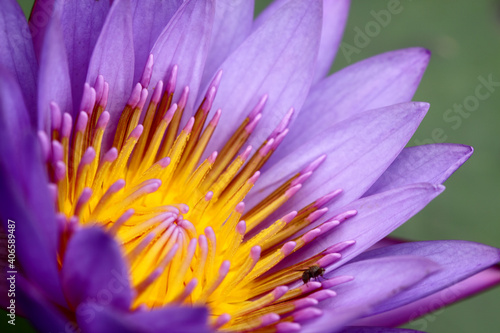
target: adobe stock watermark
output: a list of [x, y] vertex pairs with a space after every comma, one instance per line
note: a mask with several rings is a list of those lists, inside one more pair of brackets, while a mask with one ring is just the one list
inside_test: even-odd
[[415, 309], [411, 314], [408, 321], [413, 328], [419, 331], [427, 331], [429, 328], [429, 324], [436, 321], [438, 316], [445, 312], [445, 306], [458, 301], [465, 292], [465, 290], [458, 284], [443, 290], [438, 293], [439, 296]]
[[21, 28], [18, 34], [12, 34], [7, 37], [11, 47], [23, 47], [26, 39], [31, 40], [43, 32], [50, 22], [55, 8], [62, 5], [62, 0], [56, 0], [50, 1], [42, 0], [36, 2], [37, 11], [32, 13], [29, 18], [29, 24], [25, 25], [25, 18], [16, 14], [17, 15], [11, 14], [0, 17], [0, 21], [3, 18], [4, 22], [0, 22], [0, 25], [4, 24], [7, 26], [15, 26]]
[[54, 8], [62, 5], [62, 0], [55, 0], [53, 1], [37, 1], [37, 11], [33, 13], [30, 18], [29, 24], [30, 36], [36, 37], [39, 33], [43, 31], [49, 23], [53, 14]]
[[[479, 109], [481, 103], [490, 98], [492, 95], [500, 85], [500, 81], [496, 81], [492, 74], [485, 76], [481, 75], [477, 77], [478, 83], [474, 89], [473, 93], [464, 98], [461, 103], [454, 103], [452, 107], [444, 111], [442, 118], [445, 123], [449, 125], [452, 130], [457, 130], [461, 127], [463, 120], [469, 118], [471, 114]], [[443, 127], [436, 127], [431, 131], [430, 136], [423, 140], [417, 139], [412, 141], [417, 145], [432, 144], [445, 142], [448, 138]]]
[[[352, 61], [353, 54], [359, 54], [361, 50], [369, 46], [372, 40], [380, 34], [383, 28], [387, 27], [391, 22], [394, 16], [399, 14], [404, 10], [401, 0], [389, 0], [387, 3], [386, 9], [382, 9], [377, 11], [371, 9], [370, 14], [374, 19], [366, 23], [363, 28], [357, 26], [353, 29], [355, 34], [352, 44], [343, 41], [340, 45], [340, 50], [349, 65]], [[413, 0], [406, 0], [411, 1]]]
[[7, 238], [7, 250], [8, 254], [7, 258], [8, 264], [7, 263], [6, 278], [8, 287], [7, 294], [8, 300], [8, 304], [6, 308], [8, 320], [7, 319], [8, 324], [15, 326], [16, 318], [16, 276], [17, 272], [16, 261], [16, 244], [15, 233], [16, 225], [15, 221], [8, 219]]
[[469, 118], [470, 115], [479, 108], [480, 102], [488, 99], [495, 90], [496, 88], [500, 87], [500, 81], [494, 81], [493, 74], [490, 74], [486, 77], [482, 76], [478, 76], [477, 80], [479, 81], [475, 88], [474, 93], [466, 97], [461, 104], [455, 103], [452, 108], [446, 110], [443, 115], [443, 119], [446, 123], [450, 123], [452, 129], [457, 130], [462, 124], [462, 120]]

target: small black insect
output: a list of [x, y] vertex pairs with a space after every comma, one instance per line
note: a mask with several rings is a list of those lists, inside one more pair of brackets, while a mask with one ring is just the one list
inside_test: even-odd
[[305, 285], [307, 283], [312, 279], [316, 279], [321, 276], [322, 278], [325, 271], [325, 269], [317, 265], [314, 265], [305, 270], [303, 270], [302, 279]]

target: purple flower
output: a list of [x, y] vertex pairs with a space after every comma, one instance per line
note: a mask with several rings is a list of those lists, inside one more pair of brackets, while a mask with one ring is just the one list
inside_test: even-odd
[[[17, 304], [38, 330], [45, 332], [203, 332], [213, 330], [275, 332], [358, 332], [405, 331], [367, 326], [396, 326], [426, 313], [422, 301], [444, 305], [499, 282], [498, 268], [486, 269], [500, 261], [499, 249], [464, 241], [441, 241], [389, 244], [382, 239], [416, 213], [445, 189], [441, 184], [472, 155], [471, 146], [441, 144], [404, 148], [430, 106], [411, 100], [429, 60], [428, 50], [413, 48], [385, 53], [348, 67], [325, 78], [340, 41], [349, 6], [348, 0], [277, 0], [253, 21], [253, 0], [194, 0], [36, 1], [28, 26], [15, 0], [6, 0], [0, 16], [0, 146], [1, 190], [0, 213], [8, 239], [15, 239]], [[442, 293], [454, 290], [453, 298]]]

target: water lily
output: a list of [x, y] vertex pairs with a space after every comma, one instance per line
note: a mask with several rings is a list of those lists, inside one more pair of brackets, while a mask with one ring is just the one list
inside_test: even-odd
[[413, 318], [413, 304], [476, 278], [445, 304], [499, 282], [498, 269], [485, 270], [500, 261], [500, 250], [485, 245], [463, 241], [433, 241], [387, 245], [382, 239], [412, 216], [444, 190], [442, 183], [473, 154], [470, 146], [443, 144], [404, 148], [430, 106], [411, 100], [431, 55], [425, 49], [413, 48], [385, 53], [352, 65], [326, 78], [347, 18], [349, 0], [276, 0], [254, 21], [252, 0], [194, 0], [36, 1], [28, 26], [15, 0], [6, 0], [0, 16], [0, 122], [1, 214], [4, 232], [15, 234], [18, 308], [41, 332], [204, 332], [208, 331], [305, 332], [381, 332], [368, 326], [396, 326]]

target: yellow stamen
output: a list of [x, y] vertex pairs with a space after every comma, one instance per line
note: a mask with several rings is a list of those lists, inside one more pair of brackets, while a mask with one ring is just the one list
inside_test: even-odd
[[[102, 151], [107, 142], [106, 129], [111, 114], [105, 111], [109, 86], [100, 75], [94, 89], [87, 84], [85, 101], [72, 132], [71, 116], [63, 114], [61, 128], [54, 128], [51, 136], [58, 161], [50, 161], [47, 170], [58, 190], [57, 208], [66, 220], [57, 257], [61, 259], [76, 224], [101, 226], [120, 243], [129, 265], [132, 285], [136, 292], [131, 310], [144, 306], [155, 308], [171, 304], [204, 305], [209, 308], [214, 327], [226, 331], [249, 330], [271, 331], [282, 315], [287, 315], [302, 305], [315, 303], [313, 299], [302, 300], [310, 292], [300, 287], [289, 290], [285, 285], [299, 281], [303, 272], [298, 271], [331, 256], [322, 254], [278, 271], [272, 270], [289, 255], [316, 237], [320, 229], [301, 237], [290, 238], [324, 213], [321, 204], [313, 203], [297, 212], [292, 212], [273, 222], [270, 217], [301, 188], [301, 184], [312, 174], [312, 167], [296, 174], [245, 214], [245, 198], [259, 178], [261, 167], [270, 157], [286, 134], [290, 113], [250, 159], [252, 146], [240, 151], [261, 119], [267, 96], [263, 97], [219, 152], [213, 152], [199, 163], [222, 115], [219, 109], [207, 124], [208, 115], [217, 90], [220, 74], [214, 79], [204, 100], [192, 118], [180, 129], [190, 89], [185, 87], [177, 100], [173, 100], [178, 67], [174, 66], [164, 91], [161, 80], [156, 86], [141, 125], [140, 119], [149, 91], [139, 83], [135, 86], [118, 122], [111, 149]], [[55, 104], [53, 112], [60, 112]]]

